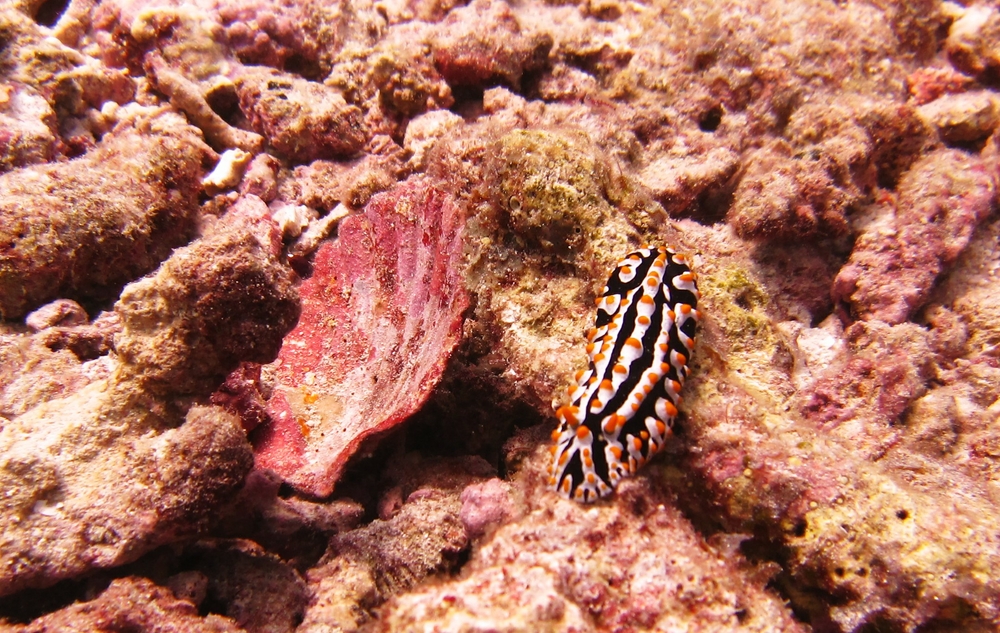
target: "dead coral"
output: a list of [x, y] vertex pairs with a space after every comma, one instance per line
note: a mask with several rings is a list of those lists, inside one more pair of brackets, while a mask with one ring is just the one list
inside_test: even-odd
[[644, 167], [639, 176], [640, 180], [651, 192], [654, 197], [672, 217], [691, 212], [697, 203], [707, 194], [714, 194], [729, 187], [730, 180], [736, 175], [739, 168], [739, 158], [731, 151], [723, 147], [718, 147], [704, 154], [700, 153], [683, 156], [663, 156], [653, 161]]
[[[221, 521], [219, 535], [258, 542], [205, 542], [184, 548], [201, 562], [165, 581], [202, 608], [232, 613], [244, 626], [289, 630], [302, 610], [302, 585], [288, 567], [309, 570], [332, 538], [338, 547], [310, 577], [314, 595], [303, 629], [497, 628], [511, 631], [684, 628], [796, 630], [785, 600], [815, 628], [923, 630], [997, 628], [996, 499], [1000, 499], [997, 278], [995, 203], [995, 8], [942, 2], [728, 0], [456, 3], [452, 0], [295, 2], [84, 0], [71, 2], [55, 30], [61, 46], [24, 15], [0, 19], [0, 81], [7, 90], [6, 169], [85, 153], [138, 108], [107, 106], [135, 81], [142, 104], [179, 107], [221, 150], [223, 135], [252, 125], [270, 138], [275, 156], [258, 156], [239, 187], [245, 207], [255, 193], [271, 205], [277, 225], [210, 226], [239, 198], [235, 162], [176, 196], [204, 194], [203, 243], [228, 230], [258, 241], [177, 259], [192, 268], [164, 265], [162, 293], [139, 283], [120, 305], [126, 324], [54, 308], [19, 322], [0, 323], [0, 434], [18, 504], [0, 550], [27, 552], [16, 584], [133, 572], [103, 569]], [[260, 450], [271, 413], [281, 426], [267, 457], [284, 476], [329, 447], [335, 461], [366, 452], [348, 444], [382, 421], [394, 429], [422, 401], [432, 403], [396, 437], [407, 450], [496, 455], [510, 428], [551, 415], [549, 404], [584, 357], [581, 341], [610, 262], [643, 240], [687, 250], [702, 277], [704, 317], [675, 447], [606, 505], [586, 509], [552, 500], [536, 487], [546, 429], [525, 430], [506, 446], [508, 484], [468, 464], [451, 468], [456, 486], [392, 483], [376, 502], [372, 491], [404, 459], [362, 460], [331, 476], [366, 503], [299, 498], [276, 473], [258, 470], [238, 496], [233, 492], [249, 463], [242, 430], [252, 428]], [[309, 255], [340, 219], [368, 203], [399, 229], [366, 233], [355, 275], [322, 247], [306, 295], [318, 320], [285, 342], [281, 367], [240, 362], [272, 353], [282, 335], [248, 305], [264, 300], [281, 328], [290, 324], [286, 256], [305, 274]], [[395, 183], [425, 169], [451, 211], [468, 214], [467, 240], [439, 241], [418, 195], [398, 195]], [[439, 260], [466, 259], [473, 265], [408, 287], [416, 271], [441, 270], [393, 243], [398, 239]], [[362, 394], [366, 406], [322, 426], [316, 411], [335, 412], [349, 389]], [[323, 120], [361, 123], [321, 131], [346, 145], [311, 155]], [[16, 319], [55, 297], [75, 297], [92, 313], [108, 305], [62, 291], [25, 308]], [[373, 358], [363, 339], [382, 327], [387, 350]], [[240, 416], [243, 429], [218, 408], [185, 410], [205, 397]], [[347, 220], [335, 243], [349, 245], [362, 221]], [[138, 566], [181, 556], [177, 546], [161, 548]], [[363, 316], [344, 341], [344, 304]], [[129, 366], [122, 368], [107, 347], [116, 334]], [[387, 251], [414, 265], [392, 267], [374, 260]], [[64, 535], [85, 530], [90, 550]], [[260, 74], [256, 87], [234, 83], [243, 75]], [[453, 280], [473, 291], [469, 310]], [[221, 388], [208, 396], [222, 372], [236, 366]], [[919, 296], [890, 300], [913, 283]], [[30, 14], [46, 4], [17, 0]], [[330, 439], [347, 428], [347, 447]], [[205, 151], [199, 172], [218, 159]], [[140, 295], [163, 306], [129, 302]]]
[[116, 306], [124, 327], [114, 344], [121, 361], [120, 378], [135, 381], [146, 391], [160, 395], [175, 394], [208, 395], [241, 361], [268, 362], [277, 355], [283, 336], [299, 318], [299, 307], [291, 270], [277, 262], [280, 239], [264, 205], [258, 198], [242, 198], [205, 237], [186, 248], [177, 250], [155, 275], [127, 286]]
[[0, 596], [28, 587], [44, 587], [94, 570], [124, 564], [161, 544], [198, 532], [212, 521], [215, 508], [238, 488], [253, 463], [249, 445], [235, 417], [215, 407], [192, 407], [181, 427], [155, 432], [164, 421], [151, 411], [157, 405], [105, 381], [98, 381], [66, 397], [44, 403], [10, 421], [0, 431], [0, 483], [11, 493], [2, 502], [4, 520], [0, 524]]
[[215, 149], [220, 151], [231, 148], [238, 148], [250, 151], [259, 151], [263, 144], [263, 138], [252, 132], [238, 129], [231, 126], [212, 110], [197, 86], [182, 75], [170, 69], [163, 60], [154, 55], [149, 57], [149, 76], [155, 87], [166, 95], [174, 107], [183, 112], [204, 132], [207, 140]]
[[[898, 439], [901, 429], [894, 425], [912, 403], [926, 392], [926, 385], [933, 375], [933, 356], [925, 329], [909, 323], [889, 327], [878, 321], [855, 323], [842, 334], [848, 349], [834, 359], [829, 368], [817, 368], [813, 382], [796, 395], [802, 404], [802, 415], [818, 427], [847, 441], [853, 438], [866, 437], [865, 445], [856, 449], [874, 460]], [[926, 359], [923, 363], [914, 363], [913, 359]]]
[[8, 4], [0, 9], [0, 39], [6, 43], [0, 51], [0, 79], [33, 87], [47, 102], [52, 110], [65, 114], [80, 115], [89, 108], [99, 108], [107, 101], [125, 104], [132, 100], [136, 89], [133, 81], [122, 70], [102, 65], [95, 59], [67, 46], [44, 32], [43, 28]]
[[[116, 365], [106, 357], [111, 348], [114, 336], [121, 328], [115, 313], [105, 312], [92, 322], [87, 324], [85, 312], [82, 317], [85, 322], [75, 325], [53, 325], [44, 327], [36, 335], [28, 336], [18, 333], [0, 336], [0, 415], [12, 419], [46, 401], [66, 396], [95, 381], [108, 378]], [[45, 310], [47, 306], [29, 315], [29, 319]], [[81, 317], [66, 317], [71, 321]]]
[[[757, 548], [776, 542], [790, 549], [788, 595], [817, 620], [830, 617], [845, 631], [887, 620], [909, 631], [931, 621], [994, 623], [998, 606], [993, 596], [997, 579], [980, 571], [993, 567], [1000, 551], [990, 527], [993, 503], [982, 466], [967, 476], [959, 466], [972, 451], [955, 453], [954, 459], [914, 452], [911, 446], [929, 448], [926, 409], [930, 379], [946, 380], [948, 360], [936, 357], [932, 333], [914, 324], [858, 323], [840, 334], [834, 319], [786, 338], [776, 319], [774, 303], [748, 297], [741, 302], [754, 308], [753, 321], [735, 319], [726, 294], [708, 290], [722, 287], [715, 266], [708, 265], [699, 270], [706, 319], [699, 344], [719, 355], [700, 356], [685, 393], [688, 416], [684, 431], [691, 447], [680, 467], [691, 487], [679, 487], [688, 505], [727, 521], [725, 530], [758, 534]], [[969, 414], [938, 420], [941, 446], [953, 447], [960, 420], [986, 420], [989, 392], [968, 406]], [[702, 249], [732, 249], [708, 231], [698, 243]], [[988, 364], [976, 362], [966, 370], [966, 379], [984, 380]], [[817, 606], [800, 593], [802, 587], [817, 589], [830, 598]], [[733, 345], [750, 324], [757, 350]], [[789, 400], [813, 392], [817, 397], [800, 410], [788, 409]], [[914, 441], [908, 441], [907, 414], [918, 405]], [[957, 601], [974, 607], [957, 615], [940, 607]], [[938, 403], [947, 403], [948, 393], [937, 394]], [[778, 362], [789, 352], [793, 362]], [[947, 416], [947, 406], [936, 409]]]
[[58, 299], [34, 311], [25, 318], [25, 323], [32, 331], [37, 331], [58, 326], [63, 327], [69, 327], [81, 325], [88, 321], [88, 316], [81, 306], [72, 300], [64, 299]]
[[242, 360], [270, 361], [297, 315], [298, 306], [289, 271], [277, 262], [280, 246], [276, 228], [260, 201], [239, 203], [203, 238], [173, 254], [156, 275], [128, 286], [118, 306], [123, 328], [114, 341], [123, 364], [114, 365], [107, 376], [39, 403], [4, 424], [0, 432], [0, 484], [15, 493], [5, 497], [0, 530], [0, 595], [24, 588], [49, 586], [62, 579], [129, 562], [158, 546], [201, 531], [215, 520], [217, 510], [242, 483], [254, 460], [239, 419], [218, 407], [193, 407], [179, 395], [207, 395], [224, 374]]
[[603, 191], [609, 179], [609, 170], [603, 157], [586, 135], [536, 130], [515, 130], [503, 136], [499, 141], [495, 159], [496, 201], [502, 220], [516, 238], [530, 248], [550, 252], [563, 253], [583, 250], [594, 235], [595, 230], [603, 218], [611, 213]]
[[956, 150], [940, 150], [924, 156], [902, 178], [895, 206], [870, 207], [866, 224], [856, 242], [850, 260], [839, 273], [833, 288], [834, 298], [850, 303], [855, 316], [864, 319], [879, 319], [888, 323], [902, 323], [924, 303], [939, 274], [952, 264], [968, 243], [975, 228], [991, 211], [998, 190], [995, 176], [982, 159]]
[[[244, 64], [266, 66], [278, 69], [293, 66], [310, 75], [318, 70], [320, 52], [324, 46], [319, 32], [323, 24], [316, 18], [327, 17], [315, 14], [327, 11], [333, 13], [343, 9], [337, 3], [325, 4], [315, 3], [285, 3], [278, 5], [268, 2], [255, 3], [245, 2], [220, 2], [217, 9], [219, 22], [225, 27], [226, 42], [236, 57]], [[333, 34], [323, 33], [328, 37]]]
[[835, 101], [803, 105], [791, 114], [784, 132], [785, 139], [772, 142], [745, 157], [742, 175], [726, 219], [740, 236], [764, 239], [783, 239], [845, 236], [850, 232], [847, 216], [867, 198], [876, 184], [891, 185], [930, 143], [930, 129], [912, 108], [889, 101], [872, 101], [859, 97], [845, 98]]
[[31, 167], [0, 175], [0, 240], [4, 255], [0, 263], [0, 316], [5, 319], [18, 318], [53, 298], [63, 297], [81, 300], [105, 300], [116, 295], [124, 284], [154, 269], [174, 248], [186, 242], [193, 234], [202, 161], [208, 151], [197, 131], [171, 112], [154, 112], [123, 122], [92, 152], [72, 162]]
[[384, 154], [370, 153], [361, 158], [347, 161], [334, 161], [318, 160], [306, 165], [296, 167], [290, 172], [283, 172], [278, 183], [277, 197], [300, 204], [325, 213], [331, 211], [340, 204], [350, 209], [362, 209], [376, 193], [389, 189], [403, 172], [403, 166], [400, 159], [401, 149], [389, 140]]
[[128, 577], [114, 580], [109, 587], [95, 599], [70, 606], [40, 618], [27, 625], [0, 624], [0, 633], [114, 633], [124, 630], [155, 631], [159, 633], [181, 633], [195, 630], [207, 633], [239, 633], [245, 630], [229, 619], [216, 615], [200, 616], [197, 607], [187, 600], [176, 597], [170, 589], [158, 586], [145, 578]]
[[981, 4], [977, 4], [964, 8], [957, 8], [956, 18], [951, 24], [945, 44], [945, 50], [953, 64], [960, 70], [974, 76], [997, 71], [1000, 67], [1000, 12], [996, 8]]
[[299, 574], [275, 555], [267, 553], [257, 544], [247, 541], [226, 541], [206, 540], [185, 549], [184, 560], [191, 569], [185, 573], [200, 573], [206, 580], [205, 599], [234, 621], [248, 633], [293, 633], [301, 620], [308, 600], [306, 584]]
[[733, 204], [727, 215], [727, 219], [739, 236], [776, 240], [787, 240], [820, 234], [843, 235], [848, 231], [846, 216], [847, 206], [858, 199], [857, 194], [853, 195], [839, 188], [823, 166], [813, 161], [796, 159], [791, 156], [791, 149], [785, 143], [777, 142], [754, 153], [747, 161], [744, 173], [735, 191]]
[[949, 67], [924, 67], [913, 71], [907, 78], [908, 88], [913, 104], [919, 106], [930, 102], [944, 95], [963, 92], [974, 82], [971, 78]]
[[501, 0], [477, 0], [471, 4], [451, 10], [439, 25], [433, 43], [435, 67], [450, 85], [486, 87], [492, 83], [498, 82], [519, 89], [524, 74], [543, 67], [553, 43], [549, 34], [528, 34], [523, 32], [509, 5]]
[[275, 153], [292, 161], [302, 163], [319, 159], [348, 157], [357, 153], [367, 141], [369, 136], [364, 124], [361, 110], [345, 101], [338, 90], [265, 68], [246, 68], [239, 73], [237, 88], [241, 110], [255, 130], [263, 135]]
[[945, 95], [920, 107], [918, 111], [920, 115], [932, 128], [936, 129], [943, 141], [953, 144], [957, 144], [981, 141], [987, 138], [1000, 123], [1000, 98], [987, 91], [974, 91], [951, 95]]
[[[735, 630], [758, 627], [794, 631], [801, 629], [778, 601], [763, 590], [760, 582], [722, 571], [739, 565], [738, 558], [718, 551], [704, 543], [678, 511], [642, 480], [626, 482], [609, 505], [584, 506], [540, 491], [544, 478], [538, 471], [529, 480], [530, 513], [499, 529], [474, 555], [463, 578], [392, 599], [380, 618], [379, 631], [404, 630], [424, 623], [444, 629], [469, 630], [488, 625], [502, 631], [591, 631], [633, 629], [664, 629], [681, 621], [700, 629]], [[540, 471], [545, 460], [538, 459], [534, 468]]]
[[424, 23], [416, 22], [394, 28], [379, 45], [370, 62], [372, 82], [377, 89], [382, 103], [386, 108], [405, 116], [413, 116], [426, 111], [443, 110], [453, 105], [454, 100], [451, 89], [436, 69], [433, 62], [431, 39], [435, 28]]
[[0, 172], [8, 171], [14, 168], [49, 161], [57, 155], [60, 148], [57, 133], [58, 126], [55, 113], [43, 97], [30, 87], [19, 84], [8, 84], [0, 88], [0, 151]]
[[397, 496], [401, 505], [392, 515], [332, 538], [324, 559], [307, 575], [314, 594], [300, 630], [318, 633], [332, 627], [351, 632], [372, 618], [372, 610], [394, 595], [410, 590], [427, 577], [454, 569], [462, 552], [468, 547], [469, 539], [460, 517], [462, 504], [458, 496], [463, 487], [491, 474], [493, 469], [477, 458], [435, 461], [411, 460], [398, 465], [394, 474], [400, 481], [389, 493]]

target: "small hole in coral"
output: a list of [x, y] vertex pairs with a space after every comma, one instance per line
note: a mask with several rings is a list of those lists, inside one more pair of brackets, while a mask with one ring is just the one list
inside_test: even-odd
[[62, 16], [69, 4], [69, 0], [45, 0], [38, 9], [35, 16], [35, 21], [39, 24], [48, 27], [54, 26]]
[[699, 121], [699, 127], [702, 131], [709, 132], [713, 132], [717, 130], [721, 123], [723, 112], [722, 108], [719, 106], [715, 106], [702, 115]]
[[705, 49], [694, 52], [693, 59], [693, 69], [696, 71], [702, 71], [714, 66], [718, 59], [718, 55], [717, 51], [709, 49]]
[[734, 302], [737, 306], [746, 311], [750, 311], [752, 309], [752, 305], [749, 298], [748, 293], [744, 292], [734, 297]]
[[834, 574], [838, 577], [842, 578], [845, 574], [845, 569], [841, 567], [838, 567], [834, 569]]
[[237, 118], [241, 113], [239, 106], [238, 96], [234, 86], [228, 84], [223, 85], [211, 90], [205, 94], [206, 101], [211, 109], [228, 123], [232, 124], [236, 122]]
[[903, 509], [900, 509], [895, 513], [897, 518], [901, 520], [905, 520], [909, 518], [909, 514], [907, 510]]
[[856, 573], [860, 577], [866, 577], [869, 571], [865, 568], [859, 568]]
[[800, 538], [804, 536], [806, 532], [808, 527], [808, 522], [804, 519], [799, 519], [793, 528], [793, 535]]
[[314, 81], [320, 81], [324, 75], [318, 61], [302, 55], [298, 53], [292, 53], [287, 59], [284, 64], [284, 70], [290, 73], [296, 74], [306, 79]]

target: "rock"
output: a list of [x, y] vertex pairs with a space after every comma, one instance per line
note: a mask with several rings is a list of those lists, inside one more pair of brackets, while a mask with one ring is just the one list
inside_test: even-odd
[[249, 541], [203, 541], [185, 550], [185, 561], [206, 579], [205, 597], [229, 618], [248, 633], [292, 633], [301, 621], [307, 602], [307, 590], [305, 582], [297, 572], [274, 555], [266, 552], [259, 546]]
[[726, 148], [716, 148], [706, 154], [680, 157], [663, 156], [647, 165], [640, 174], [640, 179], [645, 186], [649, 188], [656, 200], [672, 215], [677, 215], [691, 211], [692, 207], [707, 190], [723, 188], [727, 185], [727, 181], [735, 175], [739, 165], [737, 157]]
[[972, 75], [979, 75], [996, 70], [1000, 65], [1000, 13], [994, 8], [983, 5], [974, 5], [957, 12], [957, 18], [951, 24], [945, 44], [945, 49], [950, 60], [962, 71]]
[[989, 91], [976, 91], [952, 95], [945, 95], [920, 107], [918, 111], [920, 115], [932, 128], [937, 130], [942, 139], [949, 143], [967, 143], [986, 139], [1000, 123], [1000, 100]]
[[25, 323], [33, 332], [57, 326], [70, 327], [85, 324], [88, 320], [87, 314], [79, 304], [71, 300], [59, 299], [48, 304], [34, 311], [26, 317]]
[[990, 212], [997, 195], [996, 178], [985, 162], [958, 150], [938, 150], [919, 160], [901, 180], [896, 205], [870, 208], [867, 222], [856, 242], [849, 261], [839, 273], [833, 287], [834, 298], [851, 304], [853, 313], [860, 319], [877, 319], [893, 324], [903, 322], [924, 303], [939, 274], [952, 264], [968, 243], [975, 228]]
[[58, 581], [129, 562], [157, 546], [203, 530], [214, 518], [214, 510], [239, 487], [252, 464], [252, 453], [236, 418], [217, 407], [192, 407], [180, 427], [164, 430], [159, 419], [144, 408], [153, 406], [139, 394], [127, 394], [104, 381], [98, 381], [66, 397], [44, 403], [10, 421], [0, 431], [0, 484], [11, 493], [3, 499], [0, 539], [0, 596], [25, 588], [50, 586]]
[[473, 484], [465, 488], [462, 492], [461, 499], [462, 505], [460, 517], [467, 532], [472, 538], [477, 538], [509, 520], [514, 514], [513, 504], [510, 499], [510, 486], [505, 482], [494, 478], [482, 483]]
[[28, 86], [6, 85], [0, 89], [0, 141], [0, 173], [28, 165], [47, 162], [57, 155], [59, 147], [55, 129], [56, 125], [55, 113], [44, 98]]
[[203, 239], [176, 251], [154, 276], [135, 282], [124, 290], [116, 307], [124, 327], [114, 344], [122, 363], [121, 377], [139, 382], [144, 390], [158, 394], [210, 394], [241, 361], [268, 362], [277, 355], [283, 336], [298, 319], [299, 307], [291, 270], [279, 262], [280, 237], [263, 202], [252, 196], [242, 198]]
[[265, 68], [245, 68], [240, 74], [236, 84], [241, 110], [256, 131], [263, 136], [275, 154], [298, 163], [306, 163], [321, 159], [349, 157], [357, 153], [369, 138], [363, 123], [361, 110], [347, 103], [339, 92], [320, 84]]
[[200, 616], [195, 605], [186, 600], [175, 597], [171, 590], [157, 585], [145, 578], [127, 577], [113, 581], [109, 587], [95, 599], [75, 604], [35, 620], [27, 625], [0, 624], [0, 630], [4, 633], [113, 633], [124, 629], [131, 630], [156, 631], [162, 633], [182, 632], [195, 630], [207, 633], [238, 633], [245, 630], [229, 619], [215, 614]]
[[[152, 270], [177, 246], [181, 246], [193, 235], [202, 161], [208, 151], [196, 130], [172, 113], [140, 114], [135, 120], [120, 125], [93, 151], [74, 161], [34, 166], [0, 175], [0, 238], [5, 255], [0, 262], [0, 318], [16, 319], [57, 297], [83, 301], [104, 300], [116, 296], [124, 284]], [[49, 218], [45, 224], [34, 220], [39, 217]]]
[[374, 609], [394, 595], [411, 590], [427, 578], [449, 573], [456, 568], [470, 541], [460, 518], [463, 502], [459, 499], [462, 488], [480, 482], [492, 469], [478, 458], [438, 461], [412, 459], [396, 464], [392, 472], [398, 483], [394, 489], [405, 499], [391, 518], [377, 519], [357, 529], [339, 534], [330, 540], [326, 555], [308, 576], [313, 597], [299, 631], [315, 633], [334, 627], [351, 632], [372, 618]]
[[[218, 407], [193, 406], [184, 396], [209, 394], [232, 367], [245, 360], [265, 361], [272, 358], [299, 311], [290, 271], [276, 261], [280, 242], [263, 202], [246, 200], [234, 207], [205, 237], [174, 253], [155, 275], [127, 286], [118, 307], [122, 327], [114, 339], [120, 363], [107, 359], [111, 367], [103, 377], [81, 376], [58, 391], [28, 400], [0, 430], [0, 483], [13, 493], [5, 497], [0, 530], [0, 596], [28, 587], [45, 587], [67, 578], [129, 562], [158, 546], [202, 531], [216, 519], [217, 508], [237, 490], [254, 461], [239, 419]], [[34, 336], [48, 336], [49, 331], [99, 327], [95, 325], [48, 329]]]
[[431, 586], [393, 599], [382, 609], [377, 631], [405, 630], [420, 625], [468, 632], [485, 626], [501, 631], [598, 631], [633, 627], [648, 630], [667, 628], [679, 620], [703, 629], [730, 630], [760, 626], [792, 631], [801, 629], [776, 599], [765, 592], [760, 581], [736, 581], [729, 569], [740, 564], [737, 556], [726, 557], [704, 543], [677, 510], [662, 503], [663, 499], [632, 480], [622, 485], [613, 503], [587, 506], [562, 499], [536, 488], [542, 482], [540, 457], [528, 495], [534, 500], [530, 513], [501, 528], [473, 555], [463, 578]]
[[451, 11], [440, 24], [432, 44], [435, 67], [450, 85], [484, 87], [497, 82], [519, 89], [523, 74], [542, 67], [553, 44], [552, 36], [545, 34], [527, 34], [523, 32], [509, 5], [501, 0], [477, 0], [471, 4]]

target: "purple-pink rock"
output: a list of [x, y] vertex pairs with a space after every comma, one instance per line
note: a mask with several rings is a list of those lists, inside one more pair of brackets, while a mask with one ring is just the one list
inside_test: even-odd
[[116, 296], [124, 284], [154, 269], [175, 247], [183, 245], [193, 234], [203, 159], [209, 151], [197, 131], [174, 113], [161, 112], [120, 123], [95, 150], [74, 161], [27, 167], [0, 176], [0, 318], [16, 319], [57, 297], [103, 301]]
[[474, 538], [484, 535], [493, 527], [497, 527], [507, 521], [514, 513], [513, 504], [510, 498], [510, 485], [497, 478], [493, 478], [484, 482], [472, 484], [463, 490], [460, 498], [462, 503], [460, 517], [469, 535]]
[[360, 108], [347, 103], [339, 92], [322, 84], [308, 81], [292, 75], [264, 68], [247, 68], [240, 72], [237, 82], [240, 107], [255, 131], [263, 135], [275, 154], [297, 163], [307, 163], [317, 159], [347, 157], [356, 154], [368, 139]]
[[462, 278], [463, 216], [449, 195], [419, 177], [373, 198], [363, 214], [349, 217], [340, 224], [338, 239], [318, 249], [313, 276], [301, 286], [303, 312], [298, 325], [286, 338], [273, 372], [275, 385], [267, 407], [272, 421], [255, 432], [254, 441], [258, 468], [271, 468], [299, 490], [319, 497], [330, 494], [346, 462], [368, 436], [385, 432], [402, 422], [422, 404], [437, 382], [458, 340], [467, 299]]
[[976, 227], [992, 210], [997, 194], [997, 173], [982, 159], [958, 150], [939, 150], [923, 157], [901, 179], [896, 199], [868, 209], [866, 225], [856, 242], [850, 259], [838, 275], [833, 288], [834, 299], [849, 303], [855, 316], [862, 319], [877, 319], [893, 324], [904, 322], [925, 302], [938, 276], [952, 264], [968, 243]]
[[468, 6], [455, 9], [441, 22], [433, 45], [435, 67], [450, 85], [484, 87], [496, 82], [518, 88], [524, 73], [542, 67], [553, 44], [552, 36], [545, 34], [524, 34], [508, 3], [499, 0], [477, 0]]
[[145, 578], [129, 576], [114, 580], [106, 590], [93, 600], [74, 604], [40, 618], [27, 625], [4, 624], [0, 621], [0, 633], [118, 633], [122, 631], [146, 631], [160, 633], [181, 633], [195, 631], [206, 633], [238, 633], [246, 631], [232, 620], [215, 614], [201, 616], [196, 605], [187, 600], [177, 598], [171, 590], [157, 585]]

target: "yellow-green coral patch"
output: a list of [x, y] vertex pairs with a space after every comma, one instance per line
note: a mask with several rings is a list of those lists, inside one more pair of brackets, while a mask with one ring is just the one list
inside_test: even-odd
[[728, 267], [702, 276], [701, 287], [706, 303], [716, 321], [724, 331], [733, 352], [761, 352], [773, 349], [776, 343], [770, 317], [767, 312], [771, 304], [767, 294], [760, 284], [746, 270], [736, 267]]
[[550, 250], [580, 249], [590, 240], [594, 231], [612, 211], [603, 194], [607, 177], [607, 171], [595, 147], [585, 135], [539, 130], [514, 130], [499, 139], [499, 157], [497, 172], [499, 203], [514, 234], [528, 245]]

